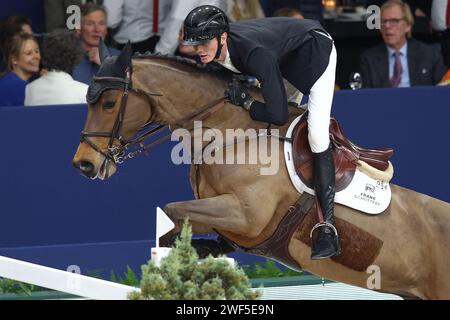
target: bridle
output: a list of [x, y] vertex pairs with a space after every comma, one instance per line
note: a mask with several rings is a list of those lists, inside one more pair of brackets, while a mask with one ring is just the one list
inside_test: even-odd
[[[122, 164], [125, 160], [130, 159], [144, 152], [148, 152], [152, 148], [171, 137], [171, 133], [165, 135], [148, 144], [144, 144], [145, 140], [158, 134], [167, 129], [173, 129], [167, 124], [155, 124], [153, 117], [155, 114], [152, 109], [150, 98], [154, 96], [159, 97], [163, 96], [162, 94], [150, 92], [133, 88], [131, 81], [131, 72], [129, 67], [126, 71], [126, 79], [118, 77], [94, 77], [94, 83], [108, 83], [103, 88], [102, 92], [108, 89], [115, 89], [123, 86], [123, 89], [119, 111], [117, 115], [111, 132], [98, 132], [82, 131], [80, 142], [85, 142], [97, 152], [104, 156], [104, 161], [103, 166], [107, 175], [109, 171], [109, 167], [111, 160], [115, 164]], [[128, 97], [130, 91], [147, 97], [149, 104], [151, 114], [151, 118], [146, 122], [138, 132], [142, 132], [135, 138], [127, 141], [120, 133], [123, 123]], [[207, 104], [202, 108], [175, 122], [175, 127], [184, 127], [187, 123], [198, 119], [202, 120], [206, 118], [214, 112], [219, 107], [221, 102], [226, 101], [224, 96]], [[107, 150], [103, 150], [90, 139], [92, 137], [102, 137], [109, 138]], [[139, 147], [127, 153], [127, 150], [139, 144]], [[114, 144], [115, 140], [119, 140], [120, 146]]]
[[[133, 88], [131, 82], [131, 73], [128, 68], [126, 72], [126, 78], [114, 77], [94, 77], [94, 83], [108, 83], [104, 87], [102, 91], [123, 86], [123, 89], [119, 111], [117, 115], [111, 132], [94, 132], [82, 131], [80, 141], [86, 143], [96, 151], [104, 156], [106, 161], [114, 161], [114, 163], [121, 163], [126, 159], [125, 150], [139, 143], [139, 142], [144, 136], [147, 137], [158, 133], [161, 126], [154, 128], [142, 135], [141, 135], [134, 139], [127, 141], [120, 133], [124, 119], [129, 93], [131, 91], [141, 95], [143, 94], [148, 97], [155, 96], [162, 96], [162, 94], [156, 93], [150, 93], [139, 90]], [[104, 137], [109, 139], [107, 150], [103, 150], [92, 141], [89, 137]], [[142, 130], [148, 127], [152, 121], [150, 120], [143, 126]], [[120, 147], [114, 144], [115, 139], [120, 142]], [[151, 104], [149, 100], [149, 106], [151, 110]]]

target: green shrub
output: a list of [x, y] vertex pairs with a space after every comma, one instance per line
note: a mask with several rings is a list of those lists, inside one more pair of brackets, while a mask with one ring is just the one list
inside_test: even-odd
[[231, 266], [225, 259], [216, 259], [211, 256], [200, 260], [195, 250], [191, 245], [192, 231], [190, 225], [185, 221], [180, 238], [176, 241], [175, 246], [166, 258], [162, 259], [159, 268], [151, 261], [142, 267], [141, 293], [132, 293], [129, 298], [134, 300], [143, 299], [168, 300], [206, 300], [210, 299], [215, 300], [256, 299], [260, 296], [260, 292], [252, 290], [250, 282], [244, 271], [240, 268]]
[[298, 276], [303, 275], [303, 272], [299, 272], [286, 268], [282, 271], [273, 260], [268, 259], [263, 263], [258, 263], [248, 266], [243, 267], [244, 271], [248, 277], [252, 279], [259, 278], [268, 278], [285, 277]]
[[116, 276], [115, 272], [111, 271], [110, 281], [118, 283], [125, 285], [137, 287], [140, 285], [140, 280], [136, 274], [130, 266], [127, 266], [127, 270], [124, 274], [123, 277], [119, 275], [120, 276]]
[[29, 295], [33, 292], [41, 291], [46, 289], [37, 286], [8, 279], [2, 278], [0, 278], [0, 294], [24, 294]]

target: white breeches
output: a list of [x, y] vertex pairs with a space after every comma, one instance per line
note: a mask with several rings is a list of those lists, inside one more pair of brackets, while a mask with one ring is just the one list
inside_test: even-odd
[[337, 56], [335, 47], [333, 43], [328, 66], [325, 71], [312, 87], [310, 92], [308, 104], [308, 138], [311, 149], [313, 153], [319, 153], [328, 149], [330, 143], [329, 134], [329, 129], [331, 110], [333, 99]]

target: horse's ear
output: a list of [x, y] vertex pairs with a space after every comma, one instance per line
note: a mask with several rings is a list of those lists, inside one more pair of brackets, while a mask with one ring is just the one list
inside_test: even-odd
[[110, 57], [109, 51], [106, 45], [103, 40], [104, 39], [100, 39], [99, 50], [100, 60], [102, 64], [106, 59], [106, 58]]
[[122, 71], [127, 69], [127, 67], [131, 66], [132, 56], [133, 54], [131, 44], [129, 40], [128, 42], [120, 54], [116, 61], [116, 66]]

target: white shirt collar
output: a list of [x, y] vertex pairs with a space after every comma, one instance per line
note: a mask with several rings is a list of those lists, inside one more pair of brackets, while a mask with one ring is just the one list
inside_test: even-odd
[[68, 79], [73, 80], [72, 76], [69, 74], [63, 71], [62, 71], [50, 70], [52, 71], [48, 71], [48, 73], [44, 76], [47, 77], [64, 79]]
[[224, 61], [223, 62], [219, 61], [215, 61], [217, 62], [226, 68], [235, 73], [243, 73], [237, 69], [233, 64], [230, 57], [230, 54], [227, 48], [226, 52], [226, 56]]
[[[405, 41], [405, 44], [401, 47], [399, 51], [401, 54], [401, 56], [407, 57], [407, 41]], [[389, 55], [391, 58], [396, 51], [396, 50], [388, 46], [387, 47]]]

